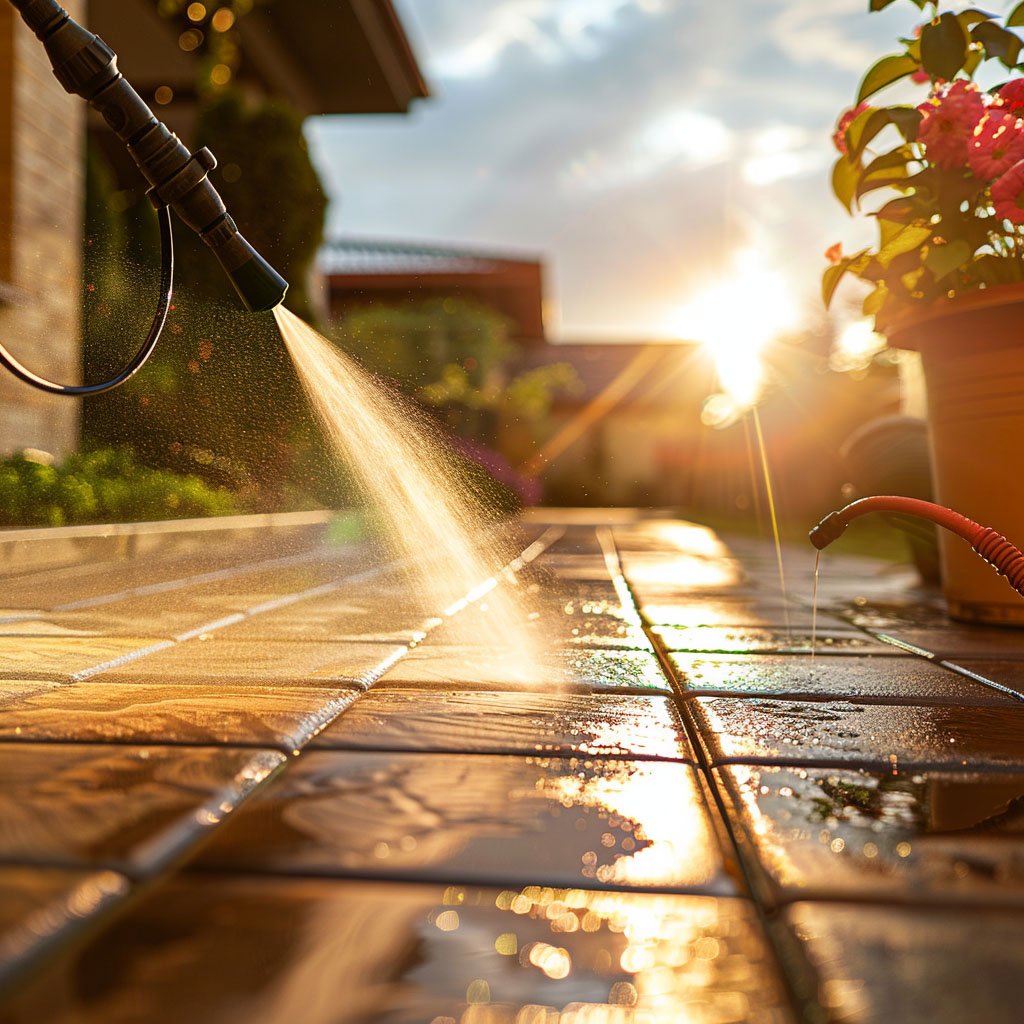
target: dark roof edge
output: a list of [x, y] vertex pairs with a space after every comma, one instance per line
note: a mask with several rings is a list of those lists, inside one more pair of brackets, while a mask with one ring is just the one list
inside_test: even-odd
[[414, 98], [429, 98], [432, 94], [421, 70], [420, 65], [404, 27], [394, 7], [392, 0], [381, 0], [382, 10], [402, 57], [406, 63], [414, 88]]

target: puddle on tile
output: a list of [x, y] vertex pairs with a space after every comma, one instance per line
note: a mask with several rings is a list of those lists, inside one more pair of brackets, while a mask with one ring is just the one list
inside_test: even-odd
[[173, 880], [66, 965], [63, 976], [43, 980], [17, 1002], [18, 1022], [44, 1019], [53, 1024], [176, 1024], [189, 1019], [211, 1024], [338, 1024], [451, 1022], [503, 1024], [560, 1020], [678, 1024], [682, 1021], [792, 1023], [783, 991], [753, 909], [743, 901], [695, 896], [642, 895], [530, 886], [505, 891], [450, 885], [385, 885], [313, 879], [208, 878], [192, 876]]
[[1015, 708], [860, 705], [843, 701], [809, 702], [722, 697], [698, 697], [688, 702], [702, 735], [716, 761], [819, 762], [833, 764], [859, 764], [899, 770], [914, 767], [999, 769], [1024, 768], [1024, 710]]
[[356, 699], [358, 689], [317, 686], [240, 686], [204, 680], [107, 683], [97, 679], [27, 696], [6, 707], [0, 717], [0, 740], [27, 742], [73, 742], [133, 744], [258, 744], [277, 747], [289, 753], [300, 746]]
[[343, 875], [353, 873], [432, 879], [455, 878], [482, 884], [543, 879], [549, 884], [725, 893], [733, 892], [693, 768], [682, 764], [574, 758], [563, 759], [453, 755], [383, 754], [315, 751], [304, 756], [271, 787], [239, 812], [200, 857], [202, 866], [221, 869]]
[[741, 825], [769, 887], [784, 899], [873, 898], [934, 902], [965, 901], [1024, 905], [1024, 862], [1019, 841], [1024, 835], [1024, 774], [889, 773], [831, 769], [731, 766], [718, 769], [733, 821]]
[[920, 703], [1017, 706], [1014, 699], [982, 684], [918, 658], [850, 655], [842, 658], [807, 659], [773, 655], [712, 655], [673, 653], [669, 658], [684, 694], [718, 693], [727, 695], [806, 696], [861, 698], [898, 703]]
[[168, 864], [225, 817], [245, 796], [285, 761], [283, 754], [267, 751], [163, 747], [110, 747], [85, 745], [14, 744], [0, 743], [0, 861], [71, 867], [100, 866], [123, 869], [130, 873], [150, 874]]
[[785, 912], [794, 942], [819, 973], [816, 979], [804, 974], [801, 986], [805, 995], [827, 1007], [830, 1019], [855, 1024], [894, 1022], [901, 1024], [929, 1024], [977, 1020], [990, 1024], [1017, 1024], [1020, 1020], [1021, 933], [1024, 929], [1024, 913], [974, 909], [904, 908], [801, 902]]
[[625, 695], [548, 694], [428, 690], [378, 687], [363, 695], [354, 706], [312, 742], [316, 748], [501, 753], [638, 757], [691, 760], [691, 752], [675, 710], [668, 698]]

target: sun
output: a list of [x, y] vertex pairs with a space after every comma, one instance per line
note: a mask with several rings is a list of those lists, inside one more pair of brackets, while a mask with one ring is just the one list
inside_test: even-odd
[[702, 344], [710, 354], [721, 389], [735, 405], [743, 410], [757, 403], [764, 381], [763, 351], [770, 342], [799, 324], [799, 309], [785, 275], [766, 267], [764, 258], [753, 250], [744, 250], [736, 254], [729, 275], [698, 294], [674, 312], [668, 326], [675, 337]]

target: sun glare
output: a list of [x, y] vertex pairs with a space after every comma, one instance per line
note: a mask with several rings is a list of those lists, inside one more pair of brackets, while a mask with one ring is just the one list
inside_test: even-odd
[[710, 354], [720, 386], [731, 403], [741, 409], [749, 408], [758, 400], [764, 380], [763, 352], [766, 346], [780, 335], [798, 326], [799, 309], [785, 278], [781, 273], [767, 269], [762, 258], [752, 249], [737, 254], [730, 275], [699, 294], [676, 311], [669, 326], [676, 337], [701, 343]]

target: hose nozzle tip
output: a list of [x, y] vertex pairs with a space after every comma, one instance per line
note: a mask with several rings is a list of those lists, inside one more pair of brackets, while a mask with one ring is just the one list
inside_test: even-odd
[[834, 511], [825, 516], [819, 523], [810, 530], [809, 537], [811, 543], [817, 550], [822, 550], [840, 537], [845, 531], [848, 524], [839, 513]]

